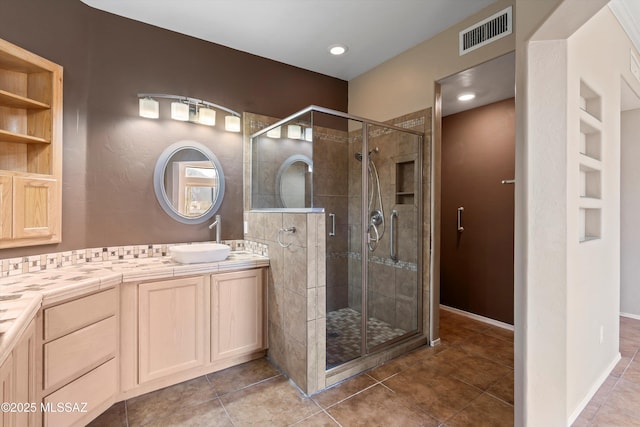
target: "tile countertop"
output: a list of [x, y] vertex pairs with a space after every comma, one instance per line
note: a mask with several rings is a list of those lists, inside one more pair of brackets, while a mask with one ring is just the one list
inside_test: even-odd
[[84, 264], [11, 276], [0, 279], [0, 365], [7, 358], [24, 330], [40, 308], [103, 289], [111, 288], [122, 283], [145, 280], [162, 279], [190, 275], [212, 273], [269, 266], [269, 258], [245, 251], [232, 251], [226, 260], [218, 262], [194, 264], [181, 264], [172, 260], [170, 256], [128, 259], [115, 261], [91, 262]]

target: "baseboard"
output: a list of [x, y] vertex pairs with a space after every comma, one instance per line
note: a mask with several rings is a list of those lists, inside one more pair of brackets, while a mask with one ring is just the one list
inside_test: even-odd
[[617, 364], [621, 359], [621, 354], [618, 352], [616, 356], [610, 365], [606, 368], [593, 385], [569, 418], [567, 422], [567, 426], [571, 426], [579, 416], [584, 409], [589, 403], [598, 390], [606, 380], [610, 374], [615, 368]]
[[441, 304], [438, 306], [443, 310], [452, 312], [475, 320], [505, 329], [512, 331], [514, 331], [514, 326], [500, 321], [479, 315], [462, 310]]
[[636, 314], [626, 313], [621, 312], [620, 315], [620, 316], [629, 318], [637, 320], [640, 320], [640, 315]]

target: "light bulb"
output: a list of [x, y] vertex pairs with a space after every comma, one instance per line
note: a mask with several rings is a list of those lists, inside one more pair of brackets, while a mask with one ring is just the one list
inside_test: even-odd
[[209, 126], [214, 126], [216, 122], [216, 111], [212, 109], [204, 107], [200, 107], [198, 111], [198, 123]]
[[189, 121], [189, 106], [181, 102], [171, 102], [171, 118], [175, 120], [184, 121]]
[[139, 115], [146, 118], [157, 119], [159, 118], [159, 102], [149, 97], [139, 99]]
[[288, 125], [287, 131], [287, 135], [289, 139], [301, 139], [302, 135], [302, 131], [301, 126], [297, 125]]
[[229, 115], [225, 117], [225, 128], [227, 131], [236, 132], [240, 132], [241, 128], [240, 123], [240, 117], [236, 116]]

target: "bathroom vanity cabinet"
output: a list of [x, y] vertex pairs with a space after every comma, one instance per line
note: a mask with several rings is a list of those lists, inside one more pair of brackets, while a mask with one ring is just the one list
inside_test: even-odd
[[211, 276], [211, 362], [224, 364], [224, 360], [231, 360], [235, 357], [240, 357], [266, 348], [265, 308], [266, 298], [266, 287], [263, 283], [262, 276], [262, 270], [249, 270]]
[[207, 305], [206, 285], [208, 284], [208, 277], [199, 276], [138, 284], [138, 375], [140, 385], [194, 368], [202, 367], [205, 363], [205, 345], [207, 330], [207, 321], [206, 317]]
[[[0, 367], [0, 394], [1, 401], [19, 405], [29, 404], [36, 401], [36, 341], [35, 322], [31, 321], [23, 333], [11, 354]], [[33, 411], [21, 410], [17, 405], [7, 411], [0, 412], [0, 426], [21, 426], [30, 427], [39, 425], [38, 414]]]
[[[62, 272], [57, 291], [43, 296], [26, 295], [13, 309], [23, 317], [9, 318], [16, 327], [5, 334], [4, 348], [0, 362], [0, 399], [16, 406], [13, 411], [0, 411], [0, 427], [9, 426], [84, 426], [117, 402], [255, 359], [263, 357], [267, 347], [266, 318], [266, 272], [269, 261], [238, 257], [227, 262], [175, 267], [164, 262], [133, 262], [126, 274], [97, 266], [86, 269], [97, 274], [76, 275], [73, 271]], [[77, 287], [77, 279], [86, 281]], [[58, 280], [55, 274], [48, 280]], [[229, 270], [217, 272], [220, 267]]]
[[125, 399], [264, 356], [267, 345], [266, 334], [266, 287], [264, 278], [265, 268], [257, 268], [239, 271], [123, 284], [121, 288], [121, 388]]
[[[118, 391], [117, 373], [118, 335], [118, 289], [114, 288], [43, 309], [41, 314], [43, 371], [41, 388], [43, 397], [42, 402], [48, 410], [43, 412], [44, 426], [51, 426], [80, 424], [107, 409], [112, 403]], [[74, 411], [57, 410], [59, 404], [82, 404], [87, 402], [86, 413], [80, 410]]]
[[10, 43], [0, 39], [0, 248], [47, 244], [60, 242], [61, 216], [62, 132], [62, 96], [63, 90], [62, 67]]
[[[13, 385], [14, 384], [13, 361], [13, 353], [0, 365], [0, 397], [3, 402], [15, 402], [15, 393]], [[0, 426], [4, 427], [12, 426], [16, 423], [13, 422], [14, 413], [2, 411], [0, 414]]]

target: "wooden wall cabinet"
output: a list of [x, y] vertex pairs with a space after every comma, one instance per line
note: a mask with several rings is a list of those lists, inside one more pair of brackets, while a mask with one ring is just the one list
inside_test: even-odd
[[10, 43], [0, 39], [0, 248], [56, 243], [61, 241], [62, 120], [62, 67]]

